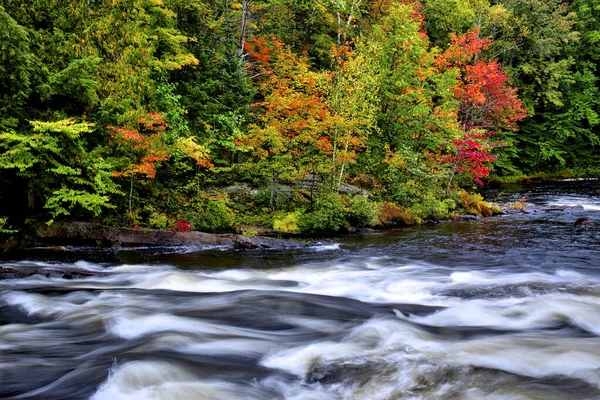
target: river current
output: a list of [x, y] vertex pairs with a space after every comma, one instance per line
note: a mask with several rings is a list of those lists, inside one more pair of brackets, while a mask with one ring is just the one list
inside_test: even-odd
[[[92, 249], [73, 248], [79, 261], [10, 260], [0, 263], [6, 266], [36, 265], [40, 268], [76, 268], [99, 273], [84, 279], [63, 279], [34, 276], [25, 279], [0, 281], [0, 398], [17, 399], [291, 399], [600, 399], [600, 181], [513, 186], [487, 193], [491, 199], [527, 195], [528, 201], [538, 205], [582, 205], [584, 209], [508, 215], [473, 221], [458, 221], [337, 238], [303, 251], [238, 251], [222, 248], [112, 249], [104, 262]], [[591, 220], [587, 227], [574, 227], [575, 220], [586, 216]]]

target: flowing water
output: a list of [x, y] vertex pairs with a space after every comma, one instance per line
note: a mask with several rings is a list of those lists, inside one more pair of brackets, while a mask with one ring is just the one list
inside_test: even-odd
[[[583, 205], [583, 210], [510, 215], [469, 222], [453, 222], [346, 237], [304, 251], [235, 251], [228, 249], [111, 249], [108, 263], [96, 262], [99, 252], [75, 248], [70, 249], [87, 262], [7, 261], [4, 266], [36, 265], [43, 269], [72, 267], [99, 273], [83, 280], [39, 277], [0, 281], [0, 398], [75, 399], [489, 399], [600, 399], [600, 181], [509, 187], [507, 193], [490, 192], [490, 197], [528, 194], [528, 201], [542, 205]], [[572, 224], [584, 215], [592, 220], [587, 229]]]

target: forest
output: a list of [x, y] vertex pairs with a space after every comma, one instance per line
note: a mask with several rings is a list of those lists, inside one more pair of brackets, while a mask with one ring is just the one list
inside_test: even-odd
[[37, 223], [76, 220], [119, 226], [173, 230], [230, 231], [237, 228], [247, 235], [255, 235], [254, 226], [286, 233], [336, 232], [352, 228], [419, 223], [426, 219], [452, 218], [462, 213], [491, 214], [476, 189], [492, 180], [511, 181], [526, 177], [587, 177], [600, 175], [600, 70], [600, 3], [596, 0], [421, 0], [15, 0], [0, 0], [0, 232], [12, 232]]

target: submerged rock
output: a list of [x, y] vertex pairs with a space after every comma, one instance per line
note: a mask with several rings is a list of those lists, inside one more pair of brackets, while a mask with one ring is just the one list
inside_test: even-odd
[[541, 206], [529, 203], [520, 204], [516, 205], [516, 207], [514, 203], [507, 203], [502, 208], [501, 214], [517, 214], [519, 213], [532, 214], [548, 212], [566, 212], [571, 213], [584, 211], [584, 207], [581, 205], [570, 206], [562, 205], [555, 205]]
[[577, 212], [584, 211], [584, 207], [581, 205], [577, 205], [575, 206], [569, 206], [564, 209], [564, 211], [571, 212]]
[[281, 250], [307, 247], [308, 245], [305, 243], [295, 241], [269, 238], [251, 237], [236, 235], [232, 237], [234, 244], [234, 248], [247, 250], [260, 249]]
[[584, 218], [580, 218], [575, 221], [574, 226], [583, 226], [588, 225], [592, 222], [591, 221], [589, 218], [585, 217]]
[[82, 279], [101, 274], [103, 272], [89, 271], [72, 268], [58, 268], [60, 267], [53, 268], [34, 266], [28, 266], [8, 267], [0, 265], [0, 280], [13, 279], [20, 279], [38, 275], [39, 276], [43, 276], [47, 278], [78, 279]]

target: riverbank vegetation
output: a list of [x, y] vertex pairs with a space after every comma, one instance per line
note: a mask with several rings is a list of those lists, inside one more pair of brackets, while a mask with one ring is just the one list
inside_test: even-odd
[[[101, 0], [79, 2], [48, 0], [16, 1], [0, 0], [0, 234], [38, 221], [85, 220], [115, 225], [177, 230], [231, 231], [236, 227], [265, 227], [288, 233], [337, 231], [360, 227], [413, 224], [428, 218], [450, 218], [464, 212], [487, 216], [492, 210], [477, 194], [468, 194], [492, 175], [499, 179], [541, 174], [599, 175], [600, 171], [599, 116], [600, 7], [595, 0], [575, 0], [569, 3], [546, 0], [425, 0], [421, 2], [385, 0]], [[254, 228], [242, 228], [251, 236]]]

